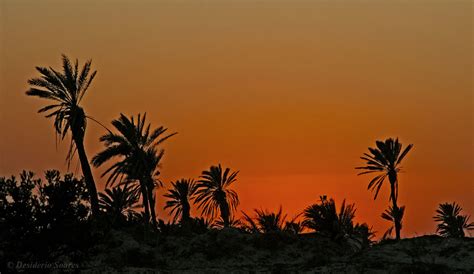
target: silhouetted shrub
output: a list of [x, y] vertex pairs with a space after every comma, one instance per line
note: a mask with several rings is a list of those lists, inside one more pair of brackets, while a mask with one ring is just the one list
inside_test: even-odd
[[40, 180], [38, 179], [34, 179], [34, 173], [23, 171], [20, 175], [20, 179], [19, 183], [13, 175], [9, 178], [0, 177], [0, 226], [2, 230], [2, 236], [6, 239], [13, 237], [20, 240], [29, 234], [38, 232], [38, 216], [41, 211], [40, 206], [40, 201], [37, 196], [33, 194], [34, 188], [39, 184]]
[[89, 212], [88, 195], [83, 179], [76, 179], [70, 173], [61, 178], [59, 171], [51, 170], [45, 173], [45, 182], [35, 177], [34, 173], [23, 171], [20, 175], [19, 181], [13, 176], [7, 179], [3, 177], [0, 178], [0, 217], [1, 239], [6, 251], [6, 256], [17, 259], [25, 256], [42, 257], [51, 256], [49, 250], [63, 246], [66, 251], [71, 251], [83, 248], [91, 242], [88, 234], [91, 230], [86, 221]]

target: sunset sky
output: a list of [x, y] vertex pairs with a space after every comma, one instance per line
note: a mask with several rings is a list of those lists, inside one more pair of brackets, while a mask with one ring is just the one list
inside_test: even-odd
[[[52, 122], [35, 112], [47, 102], [25, 96], [28, 79], [37, 75], [34, 66], [60, 67], [60, 54], [64, 53], [83, 62], [91, 57], [98, 74], [83, 102], [87, 113], [107, 125], [121, 113], [129, 115], [146, 111], [153, 126], [163, 125], [179, 133], [165, 145], [166, 151], [161, 177], [166, 183], [179, 178], [195, 178], [212, 164], [220, 163], [240, 172], [234, 187], [240, 198], [239, 210], [249, 212], [254, 208], [277, 210], [281, 204], [290, 218], [324, 195], [334, 197], [339, 206], [344, 198], [357, 206], [356, 221], [369, 223], [381, 235], [391, 225], [379, 217], [388, 205], [388, 184], [383, 188], [377, 202], [366, 188], [371, 176], [358, 176], [355, 167], [364, 163], [358, 158], [378, 139], [398, 136], [403, 144], [414, 143], [414, 148], [405, 159], [400, 180], [399, 204], [407, 206], [402, 237], [434, 233], [435, 227], [432, 217], [439, 202], [456, 201], [470, 214], [474, 214], [474, 163], [472, 1], [363, 1], [233, 0], [105, 1], [46, 1], [0, 0], [0, 176], [16, 175], [24, 168], [41, 174], [46, 169], [54, 168], [66, 171], [67, 141], [56, 149]], [[86, 137], [86, 150], [90, 158], [103, 148], [98, 139], [105, 130], [89, 121]], [[94, 171], [101, 191], [104, 186], [102, 168]], [[161, 189], [158, 197], [159, 217], [164, 217]], [[80, 174], [77, 160], [69, 170]]]

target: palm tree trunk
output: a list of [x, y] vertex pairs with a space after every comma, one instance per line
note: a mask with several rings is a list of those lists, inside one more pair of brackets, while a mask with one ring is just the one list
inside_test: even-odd
[[187, 224], [189, 222], [190, 218], [190, 206], [188, 201], [184, 202], [183, 201], [182, 214], [181, 223], [183, 224]]
[[397, 211], [397, 216], [395, 216], [394, 221], [396, 236], [396, 240], [400, 240], [401, 236], [400, 237], [401, 231], [401, 222], [399, 214], [400, 211], [397, 204], [396, 200], [394, 200], [393, 203], [393, 207], [395, 211], [396, 213]]
[[151, 215], [153, 227], [156, 229], [157, 227], [156, 215], [155, 210], [155, 200], [153, 196], [153, 188], [150, 186], [149, 186], [147, 191], [149, 204]]
[[146, 191], [146, 189], [140, 182], [141, 186], [142, 197], [142, 201], [145, 212], [145, 226], [148, 226], [150, 218], [149, 205], [148, 199]]
[[396, 240], [400, 240], [401, 222], [399, 214], [399, 209], [397, 203], [397, 198], [395, 185], [397, 181], [397, 177], [396, 173], [393, 173], [389, 174], [389, 179], [391, 187], [391, 197], [393, 209], [393, 212], [397, 212], [396, 216], [393, 216], [394, 220], [394, 224], [396, 235]]
[[230, 222], [229, 219], [230, 216], [229, 211], [229, 207], [227, 201], [224, 199], [223, 201], [219, 203], [221, 215], [222, 221], [223, 219], [224, 227], [229, 227]]
[[83, 143], [83, 140], [77, 140], [73, 135], [73, 139], [76, 145], [77, 150], [79, 157], [83, 174], [90, 197], [90, 201], [92, 213], [93, 216], [98, 216], [99, 212], [99, 207], [97, 190], [86, 153]]

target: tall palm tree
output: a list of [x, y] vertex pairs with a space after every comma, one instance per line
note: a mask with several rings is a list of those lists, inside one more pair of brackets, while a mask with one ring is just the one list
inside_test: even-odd
[[226, 168], [224, 172], [220, 164], [217, 166], [211, 166], [209, 170], [203, 171], [197, 184], [196, 187], [197, 188], [195, 201], [199, 204], [197, 208], [202, 208], [202, 213], [213, 218], [219, 210], [225, 228], [229, 226], [232, 212], [237, 208], [239, 201], [237, 193], [229, 188], [232, 183], [236, 181], [237, 172], [231, 172], [229, 168]]
[[440, 223], [437, 226], [437, 231], [441, 236], [448, 237], [461, 237], [461, 238], [465, 236], [464, 230], [474, 230], [474, 222], [469, 223], [469, 215], [461, 215], [462, 208], [454, 202], [452, 203], [446, 203], [440, 204], [438, 209], [436, 211], [437, 215], [433, 217], [435, 221]]
[[94, 216], [98, 215], [99, 209], [97, 190], [85, 150], [84, 145], [84, 139], [88, 117], [80, 104], [85, 94], [96, 75], [96, 71], [91, 72], [91, 60], [87, 61], [80, 72], [77, 58], [73, 66], [67, 55], [62, 55], [62, 72], [56, 70], [52, 68], [36, 67], [36, 69], [42, 76], [28, 80], [30, 87], [26, 94], [30, 96], [35, 96], [53, 101], [54, 103], [41, 108], [38, 112], [40, 113], [47, 112], [46, 118], [54, 118], [54, 127], [58, 136], [63, 140], [67, 133], [71, 132], [72, 137], [68, 155], [69, 162], [77, 149], [78, 154], [82, 170], [90, 197], [91, 209]]
[[103, 210], [113, 217], [114, 220], [124, 220], [130, 215], [132, 210], [138, 202], [138, 196], [131, 189], [131, 185], [124, 185], [122, 186], [117, 186], [111, 189], [109, 188], [105, 189], [103, 193], [99, 193], [99, 204], [102, 210]]
[[190, 179], [182, 179], [172, 183], [172, 188], [168, 190], [169, 191], [163, 195], [170, 200], [166, 201], [165, 209], [170, 209], [170, 213], [174, 215], [173, 220], [175, 223], [181, 217], [181, 224], [185, 224], [189, 222], [190, 218], [190, 208], [191, 210], [190, 202], [194, 197], [196, 190], [194, 180]]
[[[390, 194], [389, 201], [392, 201], [392, 207], [395, 212], [399, 209], [397, 204], [398, 196], [398, 174], [401, 170], [401, 163], [413, 146], [412, 144], [408, 145], [402, 152], [402, 144], [396, 139], [389, 138], [384, 141], [376, 141], [376, 148], [368, 148], [370, 154], [365, 153], [360, 158], [366, 162], [366, 166], [356, 167], [356, 169], [365, 170], [358, 174], [359, 175], [373, 173], [379, 173], [368, 183], [368, 189], [375, 191], [374, 199], [376, 199], [380, 189], [382, 187], [384, 180], [388, 177], [390, 184]], [[395, 217], [394, 223], [396, 234], [396, 239], [400, 240], [401, 220]]]
[[155, 198], [153, 191], [158, 186], [163, 184], [158, 180], [160, 163], [165, 151], [158, 146], [176, 133], [173, 133], [163, 136], [168, 129], [161, 127], [151, 130], [151, 124], [146, 124], [146, 112], [142, 117], [139, 113], [136, 121], [133, 116], [129, 118], [121, 113], [119, 119], [112, 121], [112, 125], [116, 128], [118, 134], [110, 132], [102, 136], [100, 140], [106, 147], [103, 151], [97, 154], [92, 160], [93, 165], [98, 167], [115, 157], [121, 158], [111, 166], [101, 175], [102, 177], [108, 174], [107, 185], [114, 184], [119, 178], [122, 183], [134, 183], [135, 187], [132, 189], [141, 196], [144, 209], [146, 222], [148, 223], [150, 219], [150, 212], [153, 225], [156, 227]]

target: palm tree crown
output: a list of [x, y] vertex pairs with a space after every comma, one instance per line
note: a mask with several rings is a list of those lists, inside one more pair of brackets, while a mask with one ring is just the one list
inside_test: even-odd
[[47, 118], [54, 117], [54, 128], [63, 139], [70, 129], [73, 133], [82, 134], [74, 137], [83, 138], [86, 126], [86, 115], [80, 103], [95, 76], [98, 71], [93, 71], [90, 75], [92, 60], [87, 61], [80, 72], [78, 69], [78, 60], [75, 61], [74, 68], [66, 55], [62, 55], [63, 69], [62, 73], [52, 68], [36, 67], [42, 78], [33, 78], [27, 81], [32, 87], [25, 93], [30, 96], [35, 96], [55, 101], [55, 103], [41, 108], [38, 112], [49, 112], [46, 116]]
[[202, 208], [202, 213], [213, 218], [219, 210], [225, 227], [228, 227], [230, 222], [232, 212], [237, 208], [239, 201], [237, 193], [233, 190], [229, 189], [230, 185], [235, 182], [238, 171], [232, 173], [228, 167], [223, 171], [220, 164], [217, 166], [211, 166], [209, 170], [203, 171], [197, 184], [196, 187], [197, 188], [195, 201], [199, 204], [197, 208]]
[[356, 210], [354, 204], [346, 204], [344, 199], [338, 213], [336, 209], [335, 201], [332, 199], [328, 200], [326, 196], [322, 196], [320, 199], [320, 203], [311, 205], [306, 208], [303, 213], [304, 218], [303, 225], [308, 228], [314, 230], [319, 233], [324, 234], [333, 238], [340, 238], [352, 234], [354, 226], [353, 221]]
[[150, 176], [155, 178], [159, 173], [157, 159], [160, 159], [164, 153], [164, 149], [159, 149], [158, 146], [176, 133], [169, 134], [165, 136], [161, 136], [168, 130], [162, 126], [151, 131], [149, 123], [145, 128], [146, 118], [146, 112], [144, 115], [138, 114], [137, 120], [132, 116], [129, 118], [121, 113], [119, 119], [112, 121], [112, 125], [118, 130], [119, 134], [110, 132], [102, 136], [100, 140], [107, 147], [103, 151], [97, 154], [92, 160], [93, 165], [98, 167], [115, 157], [120, 157], [121, 159], [105, 171], [102, 176], [109, 174], [107, 184], [114, 183], [118, 178], [123, 179], [125, 177], [131, 180], [137, 180], [144, 176]]
[[336, 241], [346, 241], [353, 248], [360, 249], [368, 246], [371, 244], [374, 233], [370, 227], [365, 223], [354, 223], [356, 209], [355, 208], [355, 204], [346, 204], [345, 199], [337, 212], [335, 201], [324, 196], [322, 196], [319, 203], [308, 206], [303, 213], [304, 218], [302, 224], [305, 227], [315, 231], [316, 233], [327, 236]]
[[145, 214], [148, 218], [150, 211], [152, 215], [152, 220], [154, 224], [156, 223], [154, 211], [154, 187], [163, 185], [158, 179], [160, 162], [164, 154], [164, 149], [158, 147], [161, 143], [177, 133], [173, 133], [163, 136], [168, 129], [161, 127], [151, 130], [151, 124], [146, 125], [146, 113], [142, 117], [139, 113], [136, 121], [133, 116], [129, 118], [120, 113], [120, 118], [116, 120], [112, 121], [112, 125], [118, 130], [118, 134], [110, 132], [102, 136], [99, 140], [104, 143], [106, 147], [103, 151], [97, 154], [92, 160], [93, 165], [98, 167], [115, 157], [121, 158], [107, 169], [101, 176], [109, 175], [107, 181], [107, 185], [115, 183], [118, 178], [123, 183], [139, 182], [135, 186], [132, 191], [142, 196], [143, 205], [145, 209]]
[[196, 191], [194, 180], [190, 179], [182, 179], [175, 182], [171, 182], [172, 186], [164, 196], [170, 200], [166, 201], [165, 209], [170, 209], [170, 214], [174, 215], [173, 222], [176, 222], [181, 217], [181, 223], [189, 222], [190, 216], [190, 200], [194, 199], [194, 195]]
[[95, 184], [85, 151], [83, 143], [87, 122], [87, 117], [84, 110], [80, 105], [82, 99], [96, 75], [96, 71], [91, 72], [91, 60], [87, 61], [79, 72], [79, 66], [77, 58], [73, 66], [67, 55], [62, 55], [62, 72], [56, 70], [52, 68], [36, 67], [36, 69], [42, 76], [28, 80], [30, 87], [26, 94], [30, 96], [35, 96], [53, 101], [55, 102], [42, 108], [37, 112], [41, 113], [46, 112], [46, 118], [54, 118], [54, 127], [58, 136], [63, 139], [70, 130], [72, 134], [72, 138], [67, 159], [69, 164], [77, 148], [82, 169], [90, 195], [91, 206], [93, 214], [97, 214], [99, 209], [97, 192]]
[[405, 156], [406, 156], [413, 146], [412, 144], [408, 145], [402, 152], [402, 144], [396, 139], [389, 138], [384, 142], [380, 141], [376, 141], [377, 148], [367, 148], [371, 154], [365, 153], [360, 158], [366, 161], [367, 166], [356, 167], [356, 169], [366, 170], [359, 173], [358, 175], [373, 173], [380, 173], [371, 180], [367, 188], [375, 192], [374, 200], [377, 198], [379, 191], [387, 176], [392, 184], [392, 179], [393, 181], [395, 189], [395, 192], [391, 194], [389, 199], [397, 200], [398, 196], [398, 184], [397, 175], [402, 169], [400, 165]]
[[254, 209], [256, 216], [253, 218], [243, 212], [243, 218], [246, 223], [244, 225], [244, 229], [250, 232], [268, 233], [273, 232], [282, 232], [285, 228], [285, 222], [287, 215], [282, 214], [282, 209], [281, 205], [277, 212], [270, 212], [259, 209]]
[[283, 230], [288, 233], [293, 234], [299, 234], [303, 232], [304, 228], [304, 227], [301, 221], [297, 221], [297, 220], [300, 216], [303, 213], [300, 213], [292, 218], [292, 219], [285, 222], [284, 228]]
[[111, 189], [109, 188], [105, 189], [103, 193], [99, 193], [100, 200], [99, 202], [101, 209], [110, 215], [116, 220], [118, 219], [125, 220], [127, 215], [130, 215], [131, 211], [135, 206], [138, 201], [138, 196], [131, 191], [131, 185], [124, 185], [122, 186], [117, 186]]
[[437, 226], [437, 231], [441, 236], [448, 237], [464, 237], [465, 235], [464, 230], [474, 230], [474, 222], [469, 223], [469, 216], [465, 215], [461, 215], [462, 208], [454, 202], [452, 203], [444, 203], [439, 205], [439, 209], [436, 210], [437, 215], [433, 217], [435, 221], [440, 223]]

